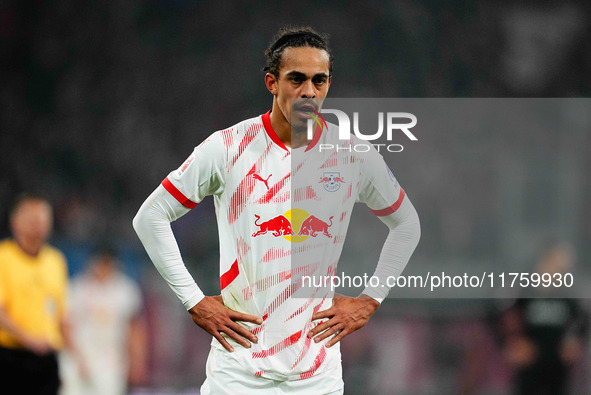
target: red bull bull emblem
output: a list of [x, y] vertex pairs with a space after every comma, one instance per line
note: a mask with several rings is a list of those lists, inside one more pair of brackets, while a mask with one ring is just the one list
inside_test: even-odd
[[302, 209], [294, 208], [281, 215], [275, 217], [269, 220], [263, 222], [259, 222], [260, 216], [256, 215], [254, 224], [260, 229], [251, 236], [256, 237], [270, 232], [274, 237], [278, 237], [282, 236], [286, 239], [292, 242], [302, 242], [310, 237], [317, 237], [321, 235], [332, 239], [332, 235], [328, 230], [333, 224], [333, 215], [326, 222]]
[[319, 233], [323, 233], [323, 234], [331, 239], [332, 235], [328, 231], [328, 227], [332, 226], [332, 222], [333, 216], [329, 217], [330, 224], [323, 221], [312, 215], [305, 219], [301, 225], [298, 236], [304, 235], [314, 237]]
[[334, 192], [340, 189], [341, 184], [345, 182], [344, 178], [340, 177], [340, 172], [324, 172], [322, 177], [320, 177], [319, 183], [322, 183], [325, 190], [329, 192]]
[[256, 222], [260, 220], [260, 216], [256, 215], [255, 224], [260, 229], [251, 236], [254, 237], [264, 234], [268, 232], [272, 232], [273, 236], [277, 237], [281, 236], [292, 235], [293, 233], [291, 223], [284, 215], [280, 215], [269, 220], [261, 223]]

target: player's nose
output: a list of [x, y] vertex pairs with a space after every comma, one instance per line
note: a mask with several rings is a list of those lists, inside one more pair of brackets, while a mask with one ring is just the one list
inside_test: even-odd
[[307, 80], [302, 86], [301, 97], [304, 98], [315, 98], [315, 93], [314, 85], [311, 80]]

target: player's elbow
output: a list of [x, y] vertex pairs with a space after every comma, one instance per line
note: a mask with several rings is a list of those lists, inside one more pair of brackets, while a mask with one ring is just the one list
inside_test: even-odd
[[414, 233], [415, 247], [417, 246], [420, 240], [421, 235], [421, 231], [420, 222], [417, 214], [416, 225], [415, 223], [413, 227], [414, 229]]
[[134, 217], [132, 221], [132, 225], [137, 235], [141, 238], [142, 230], [146, 228], [146, 225], [147, 219], [144, 211], [143, 208], [140, 208]]
[[171, 221], [167, 215], [162, 209], [161, 205], [156, 202], [151, 198], [148, 198], [139, 209], [132, 221], [132, 225], [139, 238], [144, 244], [149, 241], [153, 240], [156, 235], [164, 228], [169, 225]]
[[421, 231], [420, 220], [417, 212], [413, 205], [407, 206], [404, 218], [396, 227], [390, 229], [391, 232], [395, 232], [402, 236], [410, 248], [415, 249], [419, 242], [421, 235]]
[[413, 237], [411, 238], [416, 242], [415, 246], [417, 245], [420, 239], [421, 235], [421, 231], [420, 220], [417, 211], [416, 211], [413, 206], [412, 211], [407, 219], [410, 229], [411, 232]]

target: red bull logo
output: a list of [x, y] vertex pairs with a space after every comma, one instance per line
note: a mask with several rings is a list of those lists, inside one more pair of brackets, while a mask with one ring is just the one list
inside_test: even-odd
[[319, 233], [323, 233], [323, 234], [331, 239], [332, 235], [328, 231], [328, 227], [332, 226], [332, 222], [333, 216], [329, 217], [330, 224], [323, 221], [312, 215], [304, 220], [302, 224], [298, 233], [298, 237], [304, 235], [314, 237]]
[[292, 235], [293, 233], [291, 223], [284, 215], [280, 215], [269, 220], [261, 223], [256, 222], [260, 220], [260, 216], [255, 214], [255, 225], [259, 227], [259, 229], [257, 232], [253, 233], [252, 237], [256, 237], [260, 235], [266, 234], [268, 232], [272, 232], [273, 236], [277, 237], [281, 236]]
[[344, 178], [340, 176], [340, 172], [325, 172], [322, 177], [320, 177], [319, 183], [323, 184], [324, 189], [330, 192], [334, 192], [340, 189], [340, 185], [345, 182]]
[[328, 222], [324, 221], [302, 209], [294, 208], [281, 215], [275, 217], [267, 221], [259, 222], [260, 216], [256, 215], [255, 224], [260, 229], [251, 236], [256, 237], [270, 232], [274, 237], [278, 237], [282, 236], [289, 241], [297, 243], [302, 242], [310, 237], [317, 237], [321, 235], [332, 239], [329, 229], [333, 224], [333, 216], [329, 217]]

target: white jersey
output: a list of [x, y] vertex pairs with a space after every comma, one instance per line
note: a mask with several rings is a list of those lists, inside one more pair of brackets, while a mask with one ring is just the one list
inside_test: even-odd
[[63, 386], [61, 394], [125, 394], [127, 389], [128, 357], [128, 338], [130, 321], [139, 314], [142, 305], [140, 289], [134, 282], [122, 273], [117, 272], [105, 281], [98, 281], [87, 273], [77, 276], [72, 282], [70, 290], [69, 317], [73, 326], [72, 339], [84, 359], [91, 376], [87, 379], [79, 377], [74, 361], [70, 361], [67, 357], [63, 357], [62, 370]]
[[[253, 374], [277, 380], [289, 380], [305, 378], [322, 373], [332, 362], [340, 363], [339, 344], [327, 349], [324, 345], [329, 339], [316, 343], [305, 336], [318, 322], [312, 322], [311, 317], [316, 312], [327, 309], [332, 305], [332, 294], [327, 287], [302, 290], [302, 275], [328, 276], [335, 274], [354, 203], [364, 201], [377, 216], [393, 214], [404, 199], [404, 193], [380, 155], [372, 146], [369, 152], [358, 153], [351, 149], [351, 144], [362, 142], [355, 139], [338, 141], [338, 130], [333, 124], [318, 132], [307, 147], [291, 150], [282, 143], [271, 127], [269, 113], [244, 121], [228, 129], [216, 132], [198, 146], [180, 168], [170, 173], [162, 184], [181, 204], [192, 209], [208, 194], [214, 197], [220, 241], [220, 283], [224, 304], [233, 310], [262, 317], [263, 324], [242, 323], [260, 339], [248, 350], [227, 337], [235, 351], [231, 355]], [[318, 151], [323, 143], [342, 147], [338, 153], [334, 150]], [[223, 348], [214, 338], [212, 345]]]

